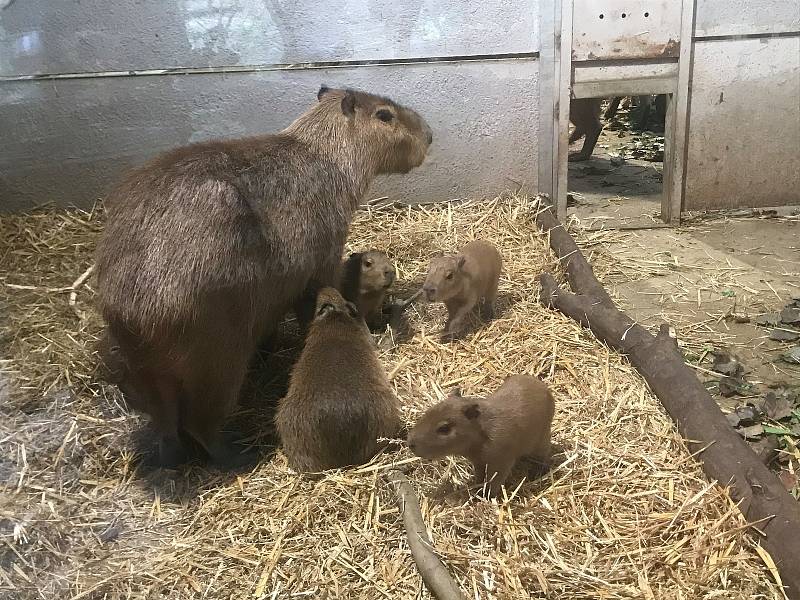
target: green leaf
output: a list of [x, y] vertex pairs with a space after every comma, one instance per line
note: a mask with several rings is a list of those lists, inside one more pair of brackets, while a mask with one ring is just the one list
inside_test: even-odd
[[776, 427], [765, 425], [763, 427], [764, 432], [767, 433], [781, 435], [792, 435], [792, 432], [787, 429], [780, 427]]
[[725, 297], [733, 297], [735, 296], [735, 292], [732, 290], [724, 290], [720, 293]]

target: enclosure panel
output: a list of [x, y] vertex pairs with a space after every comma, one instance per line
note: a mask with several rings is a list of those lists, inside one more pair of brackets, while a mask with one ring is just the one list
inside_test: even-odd
[[695, 46], [691, 98], [684, 210], [691, 210], [800, 204], [800, 112], [797, 107], [800, 96], [800, 37], [698, 42]]
[[5, 132], [12, 123], [17, 139], [0, 154], [0, 210], [22, 210], [46, 201], [87, 206], [103, 193], [123, 168], [137, 164], [161, 150], [198, 140], [275, 131], [288, 125], [301, 111], [314, 102], [321, 80], [330, 85], [355, 85], [391, 96], [419, 110], [433, 127], [434, 141], [428, 162], [408, 176], [390, 176], [377, 182], [369, 195], [414, 203], [494, 194], [523, 184], [534, 192], [536, 179], [537, 62], [532, 60], [497, 61], [415, 65], [221, 75], [166, 76], [14, 83], [3, 86], [5, 93], [0, 100], [0, 126]]
[[633, 64], [628, 63], [597, 66], [594, 61], [573, 63], [572, 90], [572, 97], [577, 98], [605, 97], [627, 95], [675, 93], [678, 73], [678, 62]]
[[696, 16], [695, 37], [712, 36], [766, 34], [792, 32], [800, 32], [800, 3], [796, 0], [696, 0]]
[[643, 58], [677, 57], [679, 52], [681, 13], [681, 3], [673, 0], [580, 0], [574, 0], [572, 55], [574, 61]]
[[421, 57], [528, 52], [538, 50], [538, 0], [407, 0], [328, 0], [321, 2], [286, 0], [199, 0], [116, 2], [105, 0], [26, 0], [13, 2], [0, 12], [0, 75], [21, 75], [39, 73], [114, 71], [169, 68]]

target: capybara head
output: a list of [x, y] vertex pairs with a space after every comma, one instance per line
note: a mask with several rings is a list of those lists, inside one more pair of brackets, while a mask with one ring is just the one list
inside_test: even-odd
[[433, 138], [431, 129], [424, 119], [416, 112], [395, 102], [388, 98], [352, 89], [333, 89], [323, 85], [317, 95], [320, 105], [331, 108], [325, 113], [329, 116], [338, 113], [338, 118], [349, 121], [348, 134], [356, 137], [354, 143], [372, 158], [376, 167], [376, 174], [387, 173], [405, 173], [422, 164]]
[[437, 256], [431, 260], [427, 276], [423, 286], [423, 290], [428, 301], [433, 302], [445, 301], [461, 293], [464, 276], [463, 269], [465, 258], [462, 254], [448, 256]]
[[359, 281], [359, 292], [364, 293], [382, 291], [388, 289], [393, 283], [395, 279], [395, 267], [389, 259], [384, 253], [377, 250], [370, 250], [366, 252], [351, 254], [348, 260], [358, 261], [360, 270]]
[[317, 297], [316, 304], [315, 321], [323, 320], [335, 315], [344, 315], [350, 318], [360, 318], [356, 306], [351, 302], [344, 299], [338, 290], [332, 287], [324, 287], [319, 290]]
[[463, 455], [481, 444], [485, 441], [485, 435], [481, 426], [481, 398], [471, 397], [462, 397], [460, 390], [456, 388], [451, 391], [446, 399], [430, 408], [421, 416], [408, 434], [407, 441], [410, 450], [416, 455], [426, 459], [434, 459], [450, 455]]

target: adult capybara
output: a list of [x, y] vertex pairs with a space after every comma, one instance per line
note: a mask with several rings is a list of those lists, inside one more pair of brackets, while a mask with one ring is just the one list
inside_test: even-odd
[[107, 199], [107, 225], [97, 253], [98, 294], [102, 314], [130, 369], [130, 383], [149, 400], [144, 404], [161, 436], [160, 459], [165, 465], [183, 459], [179, 431], [187, 433], [205, 449], [214, 464], [236, 464], [237, 458], [219, 430], [237, 400], [247, 367], [258, 341], [270, 335], [286, 311], [294, 307], [303, 323], [311, 316], [317, 289], [334, 284], [351, 219], [371, 181], [381, 173], [405, 173], [423, 162], [433, 136], [427, 123], [414, 111], [383, 97], [348, 89], [321, 87], [317, 103], [278, 134], [194, 144], [164, 153], [130, 173]]
[[507, 378], [498, 390], [488, 398], [462, 397], [460, 389], [453, 389], [445, 400], [433, 406], [420, 417], [408, 436], [408, 447], [420, 457], [431, 459], [452, 455], [464, 456], [474, 464], [476, 483], [488, 482], [488, 493], [495, 496], [504, 484], [516, 461], [523, 456], [530, 456], [543, 466], [548, 466], [551, 458], [551, 426], [554, 414], [554, 400], [546, 385], [537, 378], [527, 375], [514, 375]]
[[301, 471], [320, 471], [365, 463], [381, 449], [377, 438], [388, 438], [398, 435], [400, 428], [399, 402], [390, 385], [386, 374], [379, 360], [366, 324], [353, 303], [346, 301], [335, 288], [325, 288], [320, 291], [316, 307], [316, 315], [310, 326], [304, 348], [292, 372], [287, 394], [279, 403], [275, 421], [289, 465]]
[[497, 248], [489, 242], [482, 240], [473, 240], [465, 245], [457, 255], [439, 256], [432, 258], [423, 288], [428, 302], [444, 302], [448, 311], [448, 319], [443, 334], [443, 340], [450, 340], [462, 336], [465, 330], [467, 316], [482, 300], [481, 315], [486, 320], [494, 317], [497, 292], [502, 265], [502, 258]]
[[343, 262], [341, 279], [339, 288], [344, 298], [354, 304], [371, 329], [376, 329], [382, 325], [380, 317], [382, 305], [386, 292], [391, 286], [395, 279], [395, 267], [383, 251], [369, 250], [370, 251], [353, 253]]

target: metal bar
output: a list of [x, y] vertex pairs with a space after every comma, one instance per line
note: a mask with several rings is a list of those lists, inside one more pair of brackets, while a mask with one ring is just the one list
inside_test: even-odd
[[704, 35], [696, 35], [691, 39], [694, 41], [732, 41], [750, 39], [761, 39], [780, 38], [795, 37], [800, 36], [800, 30], [793, 30], [784, 32], [736, 34]]
[[361, 67], [367, 67], [435, 63], [443, 63], [487, 61], [522, 60], [535, 59], [539, 57], [539, 52], [465, 55], [387, 59], [314, 62], [275, 64], [238, 65], [214, 67], [179, 67], [159, 69], [62, 73], [50, 73], [9, 76], [0, 76], [0, 82], [14, 82], [47, 80], [158, 76], [173, 75], [197, 75], [219, 73], [244, 73]]
[[634, 96], [656, 94], [670, 94], [675, 92], [676, 80], [673, 76], [668, 78], [655, 78], [631, 80], [615, 80], [584, 82], [574, 82], [572, 88], [572, 98], [600, 98], [620, 96]]

